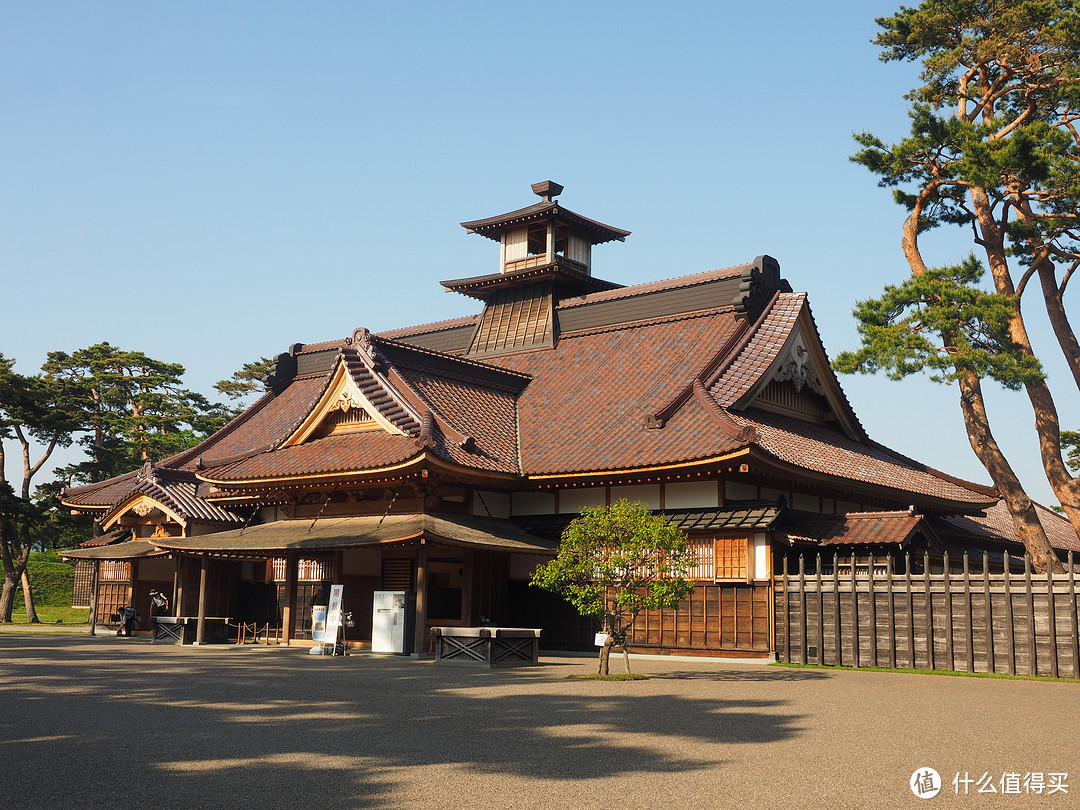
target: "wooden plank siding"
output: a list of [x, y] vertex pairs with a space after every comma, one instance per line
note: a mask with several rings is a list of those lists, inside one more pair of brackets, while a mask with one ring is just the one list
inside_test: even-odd
[[[682, 601], [676, 610], [643, 611], [626, 636], [632, 652], [673, 653], [716, 655], [768, 655], [772, 650], [771, 582], [729, 583], [698, 582], [690, 597]], [[527, 582], [512, 581], [509, 592], [509, 620], [516, 626], [542, 627], [541, 648], [594, 650], [594, 635], [600, 627], [592, 618], [581, 617], [571, 605], [554, 594], [529, 586]]]
[[913, 571], [909, 560], [902, 575], [894, 571], [836, 575], [852, 561], [844, 558], [820, 563], [818, 559], [785, 558], [782, 573], [775, 578], [774, 598], [778, 661], [841, 666], [873, 666], [1080, 678], [1080, 617], [1077, 610], [1077, 587], [1070, 554], [1067, 574], [1034, 574], [1027, 559], [1021, 573], [1006, 554], [1002, 570], [994, 571], [985, 557], [962, 561], [924, 558], [915, 562], [922, 570]]
[[631, 648], [643, 651], [693, 653], [768, 653], [772, 648], [770, 611], [771, 589], [767, 583], [723, 583], [699, 582], [688, 599], [682, 601], [677, 610], [642, 611], [626, 637]]
[[557, 316], [560, 330], [564, 333], [607, 326], [617, 323], [623, 323], [696, 311], [730, 307], [734, 296], [739, 292], [741, 277], [718, 279], [710, 282], [648, 293], [617, 300], [597, 302], [557, 309]]

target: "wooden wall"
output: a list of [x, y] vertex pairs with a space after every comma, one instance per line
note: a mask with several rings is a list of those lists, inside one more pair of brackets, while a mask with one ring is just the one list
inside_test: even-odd
[[1021, 568], [1006, 558], [995, 566], [987, 558], [931, 560], [928, 556], [906, 567], [906, 573], [859, 570], [841, 557], [838, 565], [789, 558], [776, 579], [775, 594], [777, 656], [780, 661], [829, 665], [935, 669], [973, 672], [1080, 677], [1080, 616], [1077, 605], [1077, 578], [1069, 554], [1069, 574], [1034, 574], [1027, 559]]

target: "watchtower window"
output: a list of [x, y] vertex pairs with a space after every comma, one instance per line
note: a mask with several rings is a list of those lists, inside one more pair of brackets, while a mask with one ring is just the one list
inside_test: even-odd
[[559, 224], [555, 226], [554, 239], [555, 255], [566, 256], [569, 242], [569, 235], [568, 228], [564, 225]]
[[546, 254], [547, 250], [547, 228], [546, 224], [529, 227], [527, 238], [528, 248], [528, 255], [539, 255]]

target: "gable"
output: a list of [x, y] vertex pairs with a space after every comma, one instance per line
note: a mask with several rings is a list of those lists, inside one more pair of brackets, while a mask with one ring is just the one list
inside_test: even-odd
[[323, 393], [297, 428], [279, 447], [284, 448], [302, 444], [310, 440], [335, 434], [379, 430], [392, 435], [409, 436], [419, 430], [421, 419], [390, 390], [387, 383], [377, 378], [371, 370], [359, 363], [349, 363], [342, 353]]
[[780, 294], [748, 333], [743, 342], [707, 387], [718, 404], [732, 411], [744, 411], [751, 406], [811, 422], [836, 425], [851, 439], [865, 442], [866, 436], [834, 375], [803, 294]]

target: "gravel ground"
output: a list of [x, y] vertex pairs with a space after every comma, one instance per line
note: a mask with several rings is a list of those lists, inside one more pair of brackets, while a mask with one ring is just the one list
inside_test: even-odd
[[[189, 807], [569, 808], [712, 807], [1080, 807], [1080, 684], [801, 669], [663, 658], [634, 658], [633, 667], [650, 679], [630, 682], [568, 681], [567, 675], [593, 671], [593, 659], [544, 657], [538, 667], [491, 671], [439, 666], [431, 661], [365, 654], [344, 657], [310, 656], [302, 648], [154, 646], [147, 639], [43, 633], [0, 633], [0, 808]], [[1001, 778], [1009, 773], [1066, 773], [1067, 792], [1002, 795]], [[932, 801], [918, 799], [908, 786], [912, 773], [929, 766], [943, 775], [944, 788]], [[974, 781], [988, 773], [999, 793], [956, 795], [952, 779], [967, 772]]]

